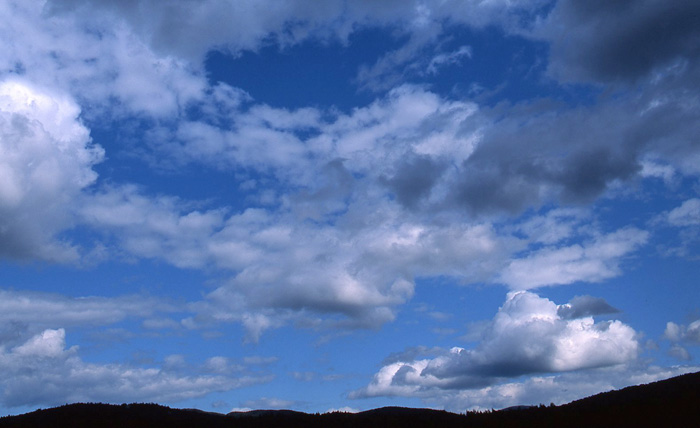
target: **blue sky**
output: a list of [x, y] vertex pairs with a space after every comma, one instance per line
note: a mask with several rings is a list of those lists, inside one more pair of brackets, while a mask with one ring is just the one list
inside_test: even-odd
[[289, 408], [303, 411], [362, 410], [388, 405], [431, 407], [458, 411], [568, 401], [603, 391], [700, 370], [700, 303], [697, 278], [700, 241], [700, 11], [697, 1], [507, 1], [225, 1], [9, 0], [0, 4], [0, 334], [0, 414], [13, 414], [73, 402], [149, 402], [221, 412], [258, 408]]

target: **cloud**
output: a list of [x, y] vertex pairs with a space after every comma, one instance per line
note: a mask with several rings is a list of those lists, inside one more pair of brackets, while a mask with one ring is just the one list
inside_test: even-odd
[[344, 413], [357, 413], [361, 411], [359, 409], [347, 406], [343, 406], [345, 407], [336, 408], [332, 408], [325, 411], [324, 413], [333, 413], [337, 412]]
[[130, 401], [178, 401], [202, 396], [215, 391], [225, 391], [271, 380], [269, 376], [247, 376], [233, 377], [222, 375], [199, 375], [179, 376], [163, 368], [138, 368], [117, 364], [94, 364], [85, 362], [79, 357], [77, 345], [66, 349], [65, 329], [47, 329], [22, 344], [9, 349], [0, 346], [0, 381], [2, 391], [0, 402], [9, 407], [45, 405], [49, 406], [72, 402], [96, 401], [114, 403]]
[[543, 376], [536, 376], [477, 389], [449, 391], [442, 391], [423, 398], [426, 403], [457, 412], [462, 412], [467, 409], [479, 410], [500, 409], [516, 405], [563, 404], [576, 400], [582, 397], [634, 385], [648, 383], [698, 371], [700, 366], [677, 366], [665, 368], [655, 366], [631, 365]]
[[587, 243], [555, 248], [545, 248], [531, 253], [526, 257], [513, 260], [500, 274], [499, 280], [514, 289], [525, 289], [549, 285], [569, 284], [577, 281], [598, 282], [617, 276], [621, 273], [619, 265], [622, 258], [647, 242], [648, 232], [633, 228], [626, 228], [606, 235], [598, 236], [592, 241]]
[[700, 345], [700, 320], [696, 320], [686, 325], [681, 325], [671, 322], [667, 323], [664, 333], [664, 338], [672, 342], [685, 342], [694, 345]]
[[[32, 333], [58, 325], [69, 327], [78, 326], [89, 324], [93, 326], [113, 324], [129, 318], [147, 319], [158, 314], [172, 312], [178, 310], [177, 306], [164, 302], [162, 298], [157, 299], [146, 296], [94, 297], [81, 297], [75, 298], [57, 294], [0, 289], [0, 322], [9, 326], [13, 325], [17, 334], [9, 335], [17, 340], [28, 331]], [[0, 336], [0, 344], [5, 343]]]
[[[253, 341], [265, 330], [302, 318], [306, 325], [375, 328], [393, 319], [397, 308], [413, 296], [415, 277], [446, 275], [465, 283], [500, 281], [515, 289], [607, 279], [619, 274], [621, 260], [645, 243], [645, 232], [631, 228], [593, 237], [581, 245], [570, 241], [582, 236], [580, 214], [568, 208], [521, 225], [519, 230], [502, 231], [493, 222], [505, 213], [515, 217], [549, 203], [578, 204], [593, 201], [616, 183], [636, 178], [646, 151], [660, 151], [659, 160], [687, 159], [691, 132], [671, 131], [679, 120], [695, 123], [679, 101], [661, 100], [653, 104], [623, 97], [596, 107], [563, 107], [549, 100], [489, 107], [443, 97], [420, 86], [400, 85], [368, 104], [346, 113], [320, 108], [283, 109], [257, 103], [241, 90], [224, 84], [208, 85], [201, 60], [210, 49], [254, 50], [271, 40], [280, 46], [310, 40], [348, 39], [347, 34], [372, 26], [394, 28], [406, 23], [408, 43], [385, 57], [397, 59], [378, 74], [390, 74], [414, 60], [414, 53], [439, 41], [446, 25], [468, 25], [479, 29], [495, 23], [508, 32], [522, 31], [518, 22], [530, 22], [541, 12], [542, 2], [400, 2], [315, 5], [301, 1], [254, 9], [252, 3], [182, 2], [165, 7], [147, 0], [129, 2], [64, 0], [45, 4], [12, 2], [4, 6], [12, 25], [3, 52], [4, 69], [31, 81], [52, 83], [90, 107], [89, 119], [95, 121], [105, 110], [118, 117], [148, 118], [153, 125], [145, 135], [134, 136], [133, 145], [152, 159], [163, 158], [171, 166], [196, 163], [245, 176], [239, 185], [255, 194], [247, 209], [218, 208], [165, 195], [154, 195], [132, 184], [115, 184], [86, 191], [96, 176], [90, 167], [102, 157], [87, 140], [80, 140], [83, 163], [65, 170], [80, 171], [89, 179], [58, 195], [73, 195], [70, 221], [39, 228], [49, 239], [73, 225], [86, 226], [99, 237], [105, 257], [159, 259], [178, 267], [222, 271], [231, 278], [192, 306], [197, 314], [184, 321], [190, 327], [209, 322], [243, 322]], [[429, 66], [437, 67], [468, 56], [470, 50], [465, 45], [455, 51], [433, 55]], [[211, 17], [239, 20], [246, 16], [246, 26], [211, 26]], [[79, 251], [63, 241], [59, 250], [49, 252], [79, 259]], [[16, 228], [17, 242], [31, 242], [31, 227], [28, 233]], [[667, 136], [675, 141], [676, 149], [661, 149]], [[146, 325], [165, 326], [168, 320], [150, 319]], [[73, 100], [73, 121], [80, 112]], [[27, 258], [43, 257], [25, 250]], [[647, 132], [647, 122], [658, 127]], [[26, 38], [11, 37], [24, 31]]]
[[430, 156], [416, 156], [406, 158], [398, 167], [394, 176], [386, 180], [387, 184], [393, 191], [396, 195], [398, 201], [405, 206], [410, 207], [414, 207], [423, 198], [428, 196], [433, 187], [444, 171], [446, 166], [434, 161]]
[[607, 314], [619, 313], [619, 310], [609, 305], [604, 299], [591, 296], [575, 296], [569, 303], [559, 306], [556, 313], [563, 319], [573, 319], [591, 316]]
[[556, 244], [570, 239], [575, 236], [582, 233], [581, 229], [585, 229], [584, 225], [586, 220], [590, 220], [590, 214], [587, 210], [579, 208], [556, 208], [548, 211], [542, 215], [538, 215], [523, 219], [516, 227], [515, 232], [524, 234], [530, 242], [546, 245]]
[[669, 355], [680, 360], [687, 361], [691, 360], [692, 358], [689, 352], [682, 346], [678, 344], [673, 344], [668, 351], [668, 355]]
[[126, 26], [109, 14], [93, 14], [87, 9], [78, 8], [71, 13], [53, 13], [54, 2], [13, 1], [3, 3], [1, 11], [8, 24], [0, 30], [1, 42], [0, 68], [42, 85], [56, 87], [71, 93], [82, 102], [88, 102], [91, 107], [85, 114], [100, 120], [112, 120], [131, 113], [160, 117], [175, 114], [191, 100], [202, 98], [206, 83], [198, 64], [192, 64], [178, 57], [157, 54]]
[[668, 214], [668, 221], [671, 225], [678, 226], [693, 226], [700, 225], [700, 199], [694, 198], [686, 201], [678, 207], [671, 210]]
[[[378, 213], [390, 214], [390, 219], [381, 215], [359, 230], [336, 227], [308, 227], [271, 216], [263, 211], [249, 211], [228, 221], [225, 229], [212, 238], [214, 242], [221, 242], [219, 257], [224, 262], [229, 251], [232, 257], [239, 257], [241, 245], [251, 249], [251, 257], [230, 282], [209, 294], [196, 310], [200, 321], [241, 320], [254, 331], [261, 331], [291, 317], [314, 318], [321, 315], [329, 325], [350, 328], [374, 328], [394, 318], [394, 308], [413, 296], [415, 276], [432, 275], [442, 272], [472, 280], [488, 277], [512, 244], [508, 239], [501, 240], [488, 225], [439, 227], [407, 223], [401, 220], [400, 213], [381, 206]], [[256, 314], [241, 315], [256, 308]]]
[[321, 5], [306, 0], [292, 1], [281, 3], [269, 3], [262, 7], [255, 1], [242, 1], [234, 3], [207, 0], [202, 2], [176, 1], [163, 8], [159, 1], [145, 0], [125, 2], [109, 0], [93, 2], [78, 0], [54, 0], [49, 3], [50, 11], [59, 16], [71, 12], [87, 16], [106, 15], [126, 23], [142, 40], [164, 56], [173, 55], [185, 58], [194, 62], [201, 61], [207, 52], [213, 49], [229, 50], [234, 53], [244, 50], [256, 50], [267, 40], [272, 39], [283, 45], [297, 43], [316, 34], [322, 36], [330, 31], [329, 24], [342, 18], [343, 1], [328, 1]]
[[697, 225], [700, 225], [700, 199], [692, 198], [685, 201], [679, 206], [667, 212], [662, 213], [657, 217], [661, 224], [667, 224], [677, 228], [678, 238], [678, 242], [669, 246], [665, 249], [666, 254], [693, 259], [696, 253], [695, 248], [700, 240], [700, 234]]
[[[363, 65], [359, 67], [356, 80], [361, 89], [377, 92], [384, 91], [396, 86], [400, 82], [405, 80], [404, 74], [409, 73], [411, 68], [417, 68], [421, 66], [413, 62], [420, 53], [428, 49], [431, 45], [435, 44], [442, 31], [441, 24], [419, 21], [417, 31], [409, 31], [409, 38], [407, 42], [397, 49], [384, 54], [371, 66]], [[428, 67], [432, 66], [436, 70], [431, 61]]]
[[84, 224], [117, 240], [117, 249], [137, 257], [163, 259], [178, 267], [189, 268], [202, 268], [211, 263], [210, 255], [206, 250], [209, 245], [208, 238], [223, 226], [224, 211], [220, 210], [200, 211], [177, 198], [164, 196], [152, 197], [142, 194], [135, 185], [126, 185], [121, 187], [105, 187], [101, 191], [85, 196], [79, 209], [79, 214]]
[[316, 2], [307, 0], [295, 0], [282, 3], [270, 2], [261, 7], [259, 2], [249, 0], [233, 3], [209, 0], [200, 2], [176, 1], [163, 8], [157, 0], [140, 0], [125, 2], [114, 0], [91, 1], [79, 0], [50, 0], [46, 8], [50, 15], [61, 17], [71, 13], [84, 17], [107, 16], [112, 20], [125, 23], [147, 44], [164, 56], [173, 55], [189, 59], [194, 62], [201, 60], [207, 52], [213, 49], [227, 50], [235, 54], [243, 50], [256, 50], [271, 40], [282, 46], [287, 46], [313, 40], [346, 42], [353, 32], [369, 27], [388, 27], [419, 32], [430, 24], [447, 20], [481, 28], [490, 24], [499, 24], [507, 27], [515, 25], [534, 7], [547, 1], [532, 0], [513, 3], [507, 0], [489, 1], [423, 1], [347, 2], [340, 0], [329, 0], [320, 5]]
[[431, 59], [428, 65], [426, 72], [429, 74], [438, 74], [438, 69], [446, 65], [456, 64], [462, 61], [463, 57], [472, 58], [472, 48], [469, 46], [461, 46], [457, 50], [449, 53], [438, 54]]
[[[376, 328], [394, 319], [396, 308], [413, 296], [415, 277], [448, 275], [466, 284], [477, 282], [503, 282], [516, 289], [569, 283], [575, 281], [598, 281], [619, 275], [621, 261], [645, 242], [647, 233], [633, 227], [606, 234], [581, 225], [586, 216], [575, 210], [556, 210], [531, 217], [511, 231], [498, 231], [489, 223], [456, 222], [448, 225], [431, 223], [420, 216], [407, 216], [403, 208], [388, 198], [360, 193], [345, 200], [345, 213], [327, 217], [328, 224], [300, 222], [295, 200], [286, 209], [250, 209], [230, 215], [223, 210], [200, 210], [175, 198], [145, 196], [134, 186], [105, 189], [86, 198], [81, 214], [85, 222], [107, 236], [114, 236], [116, 254], [163, 260], [178, 267], [213, 268], [226, 272], [231, 277], [200, 301], [189, 305], [194, 315], [184, 322], [191, 329], [218, 322], [240, 322], [247, 328], [249, 340], [256, 341], [265, 330], [296, 321], [308, 326], [347, 328]], [[330, 176], [339, 182], [355, 179], [345, 173], [345, 162], [328, 165]], [[560, 245], [581, 235], [594, 237], [582, 245]], [[320, 201], [306, 200], [303, 212], [326, 199], [319, 196]], [[547, 228], [550, 235], [542, 236], [542, 228]], [[526, 232], [526, 239], [514, 235]]]
[[484, 388], [522, 375], [555, 372], [566, 372], [625, 364], [635, 360], [639, 351], [635, 330], [619, 321], [601, 322], [597, 323], [589, 316], [572, 319], [562, 318], [558, 312], [559, 307], [551, 301], [529, 292], [509, 292], [506, 301], [484, 332], [481, 342], [472, 350], [453, 348], [433, 358], [408, 361], [393, 361], [381, 368], [368, 386], [351, 394], [355, 398], [393, 395], [426, 397], [443, 390], [471, 390]]
[[282, 399], [276, 398], [263, 397], [253, 400], [248, 400], [243, 403], [243, 407], [232, 411], [248, 411], [254, 409], [259, 409], [263, 410], [268, 409], [286, 409], [294, 407], [297, 402], [289, 400]]
[[551, 43], [550, 72], [564, 81], [631, 82], [647, 77], [653, 73], [682, 68], [692, 69], [696, 67], [699, 50], [700, 33], [697, 16], [700, 12], [697, 2], [686, 0], [671, 3], [661, 0], [624, 1], [618, 2], [568, 0], [559, 1], [536, 33]]
[[72, 225], [74, 220], [71, 208], [83, 190], [95, 182], [97, 175], [92, 169], [94, 165], [102, 160], [103, 154], [101, 147], [92, 144], [88, 131], [79, 119], [80, 108], [70, 97], [53, 91], [39, 88], [20, 79], [6, 79], [0, 82], [0, 203], [0, 256], [22, 259], [36, 258], [54, 261], [78, 261], [79, 249], [57, 237], [62, 230]]

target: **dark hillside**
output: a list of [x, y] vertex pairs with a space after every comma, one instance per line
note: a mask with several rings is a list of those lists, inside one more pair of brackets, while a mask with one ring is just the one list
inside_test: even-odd
[[271, 428], [275, 427], [296, 428], [344, 428], [367, 427], [400, 428], [545, 427], [684, 427], [698, 426], [700, 419], [700, 373], [693, 373], [662, 381], [599, 394], [561, 406], [516, 407], [494, 412], [470, 412], [458, 414], [437, 410], [387, 407], [354, 414], [334, 413], [315, 415], [286, 410], [275, 411], [263, 410], [230, 413], [226, 415], [189, 409], [174, 409], [154, 404], [109, 405], [105, 404], [73, 404], [0, 419], [0, 428], [151, 428], [155, 427], [184, 428], [200, 427], [207, 428]]

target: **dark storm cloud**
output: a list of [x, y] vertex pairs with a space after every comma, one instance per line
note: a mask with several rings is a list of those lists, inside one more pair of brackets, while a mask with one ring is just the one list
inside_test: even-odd
[[619, 313], [620, 311], [610, 305], [602, 298], [598, 298], [586, 295], [584, 296], [575, 296], [568, 304], [560, 305], [557, 310], [557, 314], [563, 319], [575, 319], [590, 316]]
[[563, 0], [558, 2], [548, 19], [544, 29], [544, 38], [552, 42], [550, 70], [559, 78], [565, 81], [577, 80], [606, 82], [635, 81], [658, 69], [686, 62], [696, 64], [700, 48], [700, 2], [693, 0]]

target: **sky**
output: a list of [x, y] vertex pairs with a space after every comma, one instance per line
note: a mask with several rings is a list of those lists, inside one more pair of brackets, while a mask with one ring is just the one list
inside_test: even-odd
[[236, 410], [285, 408], [308, 412], [358, 411], [384, 406], [430, 407], [455, 411], [567, 402], [596, 393], [700, 371], [700, 3], [694, 0], [381, 0], [171, 0], [3, 0], [0, 7], [0, 415], [13, 414], [75, 402], [149, 402], [225, 413]]

